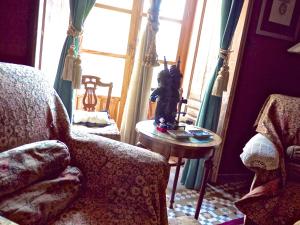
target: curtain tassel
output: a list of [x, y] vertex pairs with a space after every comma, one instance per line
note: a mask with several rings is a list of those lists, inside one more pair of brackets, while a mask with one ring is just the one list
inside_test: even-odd
[[74, 55], [74, 48], [75, 47], [71, 46], [68, 51], [68, 53], [65, 59], [62, 75], [62, 79], [65, 80], [72, 81], [73, 67], [75, 58]]
[[80, 89], [81, 87], [82, 71], [81, 64], [81, 60], [80, 55], [78, 55], [74, 62], [73, 75], [72, 83], [73, 89]]
[[223, 91], [227, 91], [227, 88], [229, 76], [229, 67], [225, 62], [224, 64], [221, 68], [215, 81], [212, 91], [212, 95], [215, 96], [222, 97]]
[[220, 58], [224, 59], [223, 64], [219, 71], [215, 81], [214, 84], [212, 91], [212, 95], [215, 96], [222, 97], [223, 91], [227, 91], [227, 87], [229, 78], [229, 68], [228, 63], [230, 54], [232, 51], [230, 50], [220, 49]]
[[222, 75], [218, 75], [214, 83], [214, 85], [212, 91], [212, 95], [215, 96], [221, 97], [222, 96], [223, 88], [223, 83], [224, 77]]

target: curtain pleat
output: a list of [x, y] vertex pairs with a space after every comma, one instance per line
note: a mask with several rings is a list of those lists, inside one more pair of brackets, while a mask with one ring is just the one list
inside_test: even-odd
[[[205, 91], [204, 98], [201, 104], [199, 114], [197, 120], [196, 125], [210, 130], [215, 132], [217, 129], [221, 105], [222, 97], [212, 95], [213, 86], [219, 71], [223, 64], [224, 59], [220, 56], [217, 63], [216, 68], [213, 75], [209, 81], [207, 87]], [[223, 0], [221, 10], [221, 24], [220, 28], [221, 32], [221, 38], [220, 49], [227, 50], [229, 49], [233, 36], [240, 14], [243, 4], [244, 0]], [[181, 180], [181, 183], [188, 188], [199, 189], [203, 178], [204, 160], [192, 159], [194, 160], [187, 160], [183, 173]]]
[[136, 123], [142, 120], [146, 119], [147, 112], [153, 71], [153, 67], [159, 65], [158, 62], [156, 50], [156, 34], [158, 31], [158, 25], [159, 27], [158, 19], [159, 9], [161, 0], [151, 0], [151, 6], [148, 12], [148, 21], [147, 25], [137, 49], [139, 49], [139, 53], [136, 57], [135, 63], [129, 86], [126, 102], [122, 119], [121, 130], [121, 140], [126, 143], [135, 144], [136, 138], [135, 127]]

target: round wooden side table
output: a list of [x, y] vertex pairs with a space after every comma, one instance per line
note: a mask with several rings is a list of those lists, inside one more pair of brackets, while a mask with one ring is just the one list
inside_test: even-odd
[[178, 157], [176, 168], [174, 181], [172, 190], [169, 207], [173, 208], [174, 199], [180, 170], [180, 166], [183, 158], [190, 159], [205, 159], [204, 176], [200, 188], [198, 201], [196, 207], [195, 218], [198, 219], [205, 191], [207, 181], [210, 170], [212, 166], [212, 160], [216, 147], [219, 146], [222, 140], [218, 135], [206, 129], [194, 126], [186, 125], [186, 130], [196, 130], [194, 129], [205, 130], [211, 134], [211, 138], [201, 140], [192, 137], [183, 139], [176, 139], [171, 136], [167, 133], [163, 133], [157, 130], [153, 120], [145, 120], [147, 121], [142, 121], [136, 124], [136, 130], [138, 134], [138, 141], [137, 146], [149, 149], [162, 155], [166, 158], [167, 162], [171, 156]]

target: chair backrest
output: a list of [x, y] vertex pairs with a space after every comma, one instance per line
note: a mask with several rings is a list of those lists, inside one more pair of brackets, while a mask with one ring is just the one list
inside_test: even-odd
[[97, 104], [97, 99], [96, 92], [97, 86], [103, 87], [107, 87], [108, 88], [108, 92], [106, 104], [105, 109], [108, 113], [109, 109], [109, 107], [111, 99], [112, 90], [113, 86], [113, 83], [104, 83], [99, 80], [102, 80], [98, 77], [90, 75], [83, 75], [82, 78], [82, 84], [84, 85], [85, 91], [83, 99], [83, 106], [84, 110], [89, 111], [95, 111], [95, 107]]

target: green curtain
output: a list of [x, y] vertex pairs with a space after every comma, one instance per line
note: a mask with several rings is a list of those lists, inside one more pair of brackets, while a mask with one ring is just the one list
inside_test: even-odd
[[[214, 73], [209, 82], [207, 86], [196, 123], [196, 125], [216, 132], [217, 128], [221, 105], [222, 97], [214, 96], [211, 95], [214, 83], [218, 73], [223, 64], [223, 58], [219, 57]], [[243, 4], [244, 0], [223, 0], [221, 8], [221, 25], [220, 30], [221, 38], [220, 49], [228, 50], [230, 46], [233, 35], [238, 21]], [[185, 187], [195, 189], [199, 189], [203, 178], [204, 160], [198, 160], [194, 159], [192, 160], [187, 160], [186, 164], [183, 171], [181, 182]]]
[[[60, 97], [68, 113], [70, 120], [72, 119], [72, 111], [73, 103], [72, 105], [73, 94], [72, 83], [71, 81], [63, 80], [61, 78], [65, 61], [66, 56], [71, 45], [75, 43], [75, 54], [78, 54], [79, 43], [78, 36], [74, 37], [68, 34], [65, 41], [61, 54], [54, 84], [54, 88]], [[78, 33], [82, 32], [83, 25], [86, 18], [93, 6], [96, 0], [69, 0], [70, 6], [70, 25], [73, 26]]]

